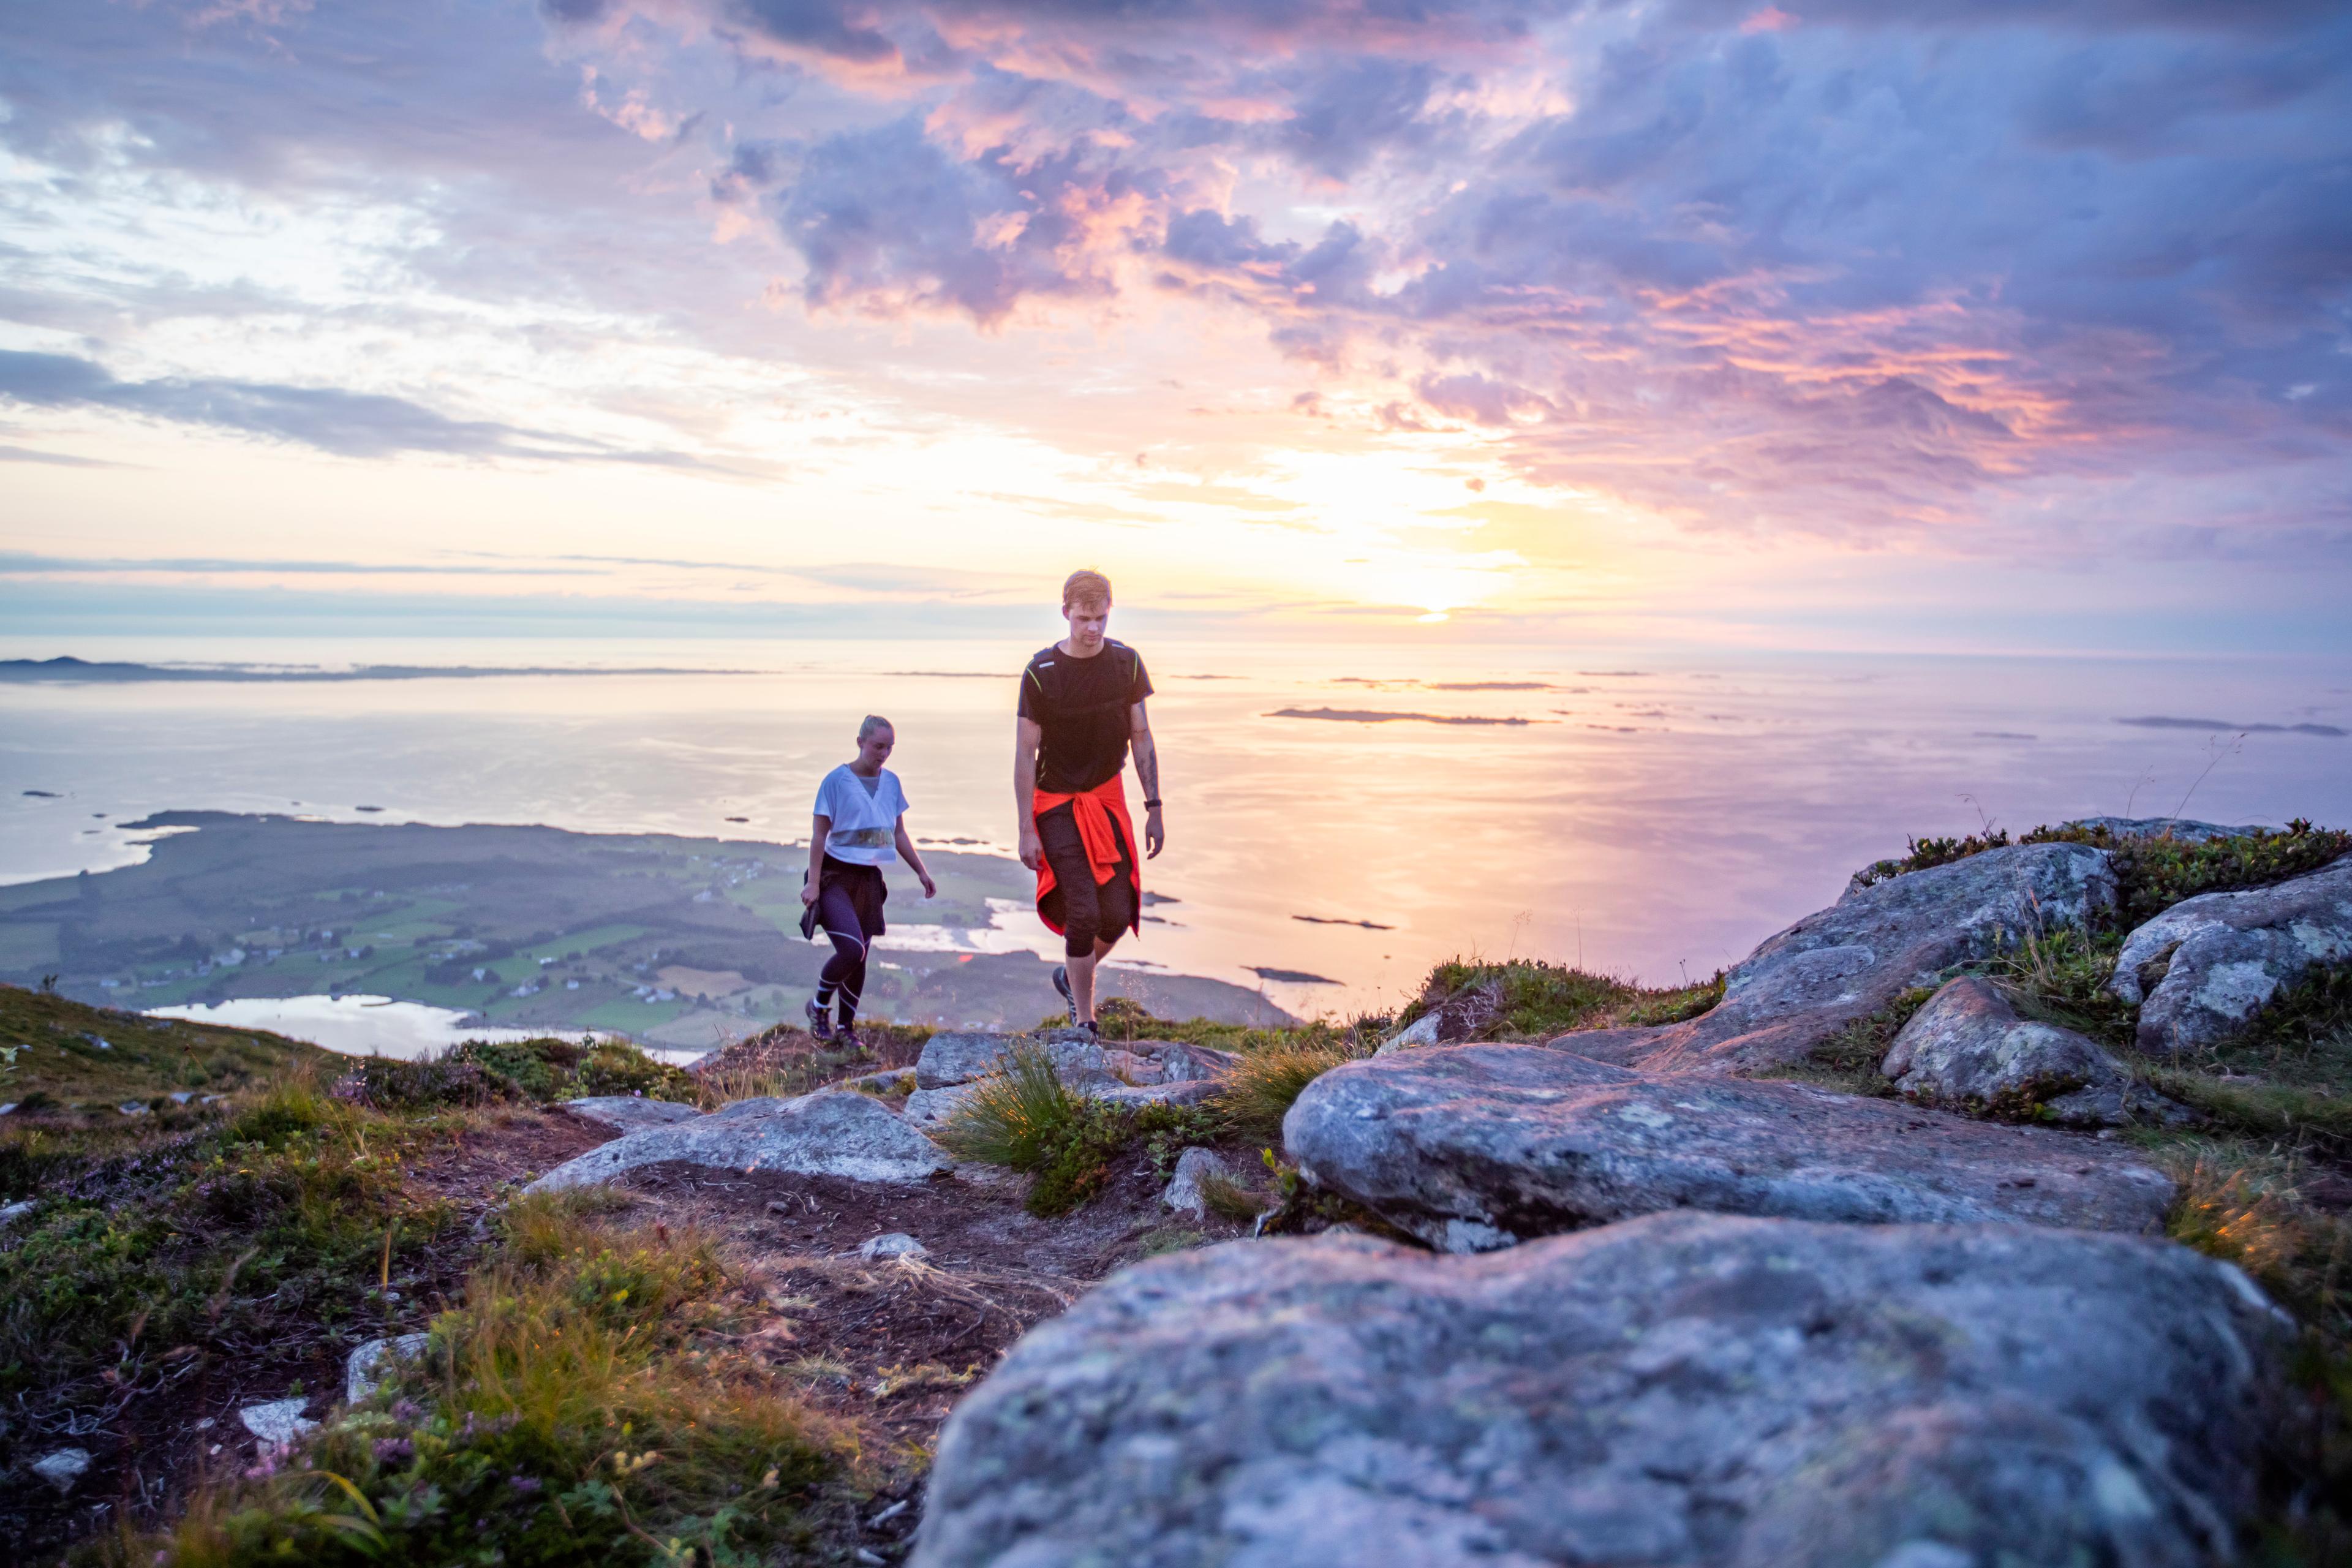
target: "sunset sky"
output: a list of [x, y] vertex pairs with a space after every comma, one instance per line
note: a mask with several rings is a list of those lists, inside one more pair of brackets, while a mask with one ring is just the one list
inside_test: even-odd
[[1070, 565], [1099, 564], [1156, 626], [1290, 635], [1552, 637], [1815, 648], [2352, 651], [2352, 11], [2339, 4], [1966, 0], [1505, 4], [1488, 0], [14, 0], [0, 11], [0, 612], [15, 653], [67, 632], [289, 629], [984, 633], [1027, 624]]

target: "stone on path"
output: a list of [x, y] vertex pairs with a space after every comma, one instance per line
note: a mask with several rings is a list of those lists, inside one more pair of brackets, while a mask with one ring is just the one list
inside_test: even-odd
[[1848, 1226], [1666, 1214], [1476, 1258], [1433, 1258], [1362, 1237], [1230, 1243], [1133, 1267], [1027, 1335], [946, 1424], [932, 1472], [914, 1568], [1170, 1568], [1378, 1564], [1391, 1568], [1528, 1568], [1582, 1563], [1669, 1568], [1947, 1568], [2006, 1562], [2194, 1568], [2236, 1557], [2231, 1525], [2254, 1503], [2266, 1397], [2293, 1329], [2236, 1269], [2162, 1241], [2018, 1227]]
[[423, 1355], [432, 1338], [428, 1331], [418, 1331], [386, 1339], [375, 1339], [355, 1347], [347, 1357], [344, 1395], [346, 1404], [356, 1405], [367, 1398], [390, 1376], [393, 1363], [412, 1360]]
[[557, 1108], [597, 1124], [625, 1132], [691, 1120], [703, 1114], [698, 1108], [686, 1104], [635, 1096], [594, 1096], [561, 1102]]
[[999, 1032], [950, 1031], [933, 1035], [926, 1043], [916, 1067], [918, 1089], [941, 1089], [970, 1082], [1009, 1068], [1015, 1050], [1042, 1051], [1066, 1080], [1074, 1073], [1106, 1073], [1102, 1047], [1083, 1037], [1070, 1038]]
[[1750, 1069], [1796, 1061], [1845, 1024], [1878, 1013], [1906, 989], [1937, 983], [1948, 969], [2015, 945], [2022, 933], [2077, 926], [2115, 908], [2116, 886], [2108, 852], [2081, 845], [2053, 843], [2005, 847], [1847, 891], [1834, 905], [1803, 919], [1767, 941], [1727, 975], [1723, 1001], [1705, 1015], [1680, 1024], [1570, 1034], [1553, 1043], [1598, 1059], [1658, 1069]]
[[857, 1257], [870, 1261], [902, 1258], [919, 1259], [928, 1256], [929, 1249], [911, 1235], [900, 1231], [878, 1235], [868, 1239], [857, 1247]]
[[740, 1101], [690, 1121], [632, 1132], [568, 1161], [532, 1183], [528, 1191], [555, 1190], [602, 1182], [635, 1167], [667, 1162], [683, 1162], [717, 1170], [761, 1170], [887, 1183], [917, 1183], [950, 1167], [945, 1152], [879, 1100], [854, 1091], [827, 1089], [792, 1099]]
[[2117, 961], [2111, 988], [2120, 998], [2141, 1005], [2137, 1044], [2149, 1055], [2174, 1056], [2219, 1046], [2244, 1029], [2264, 1007], [2323, 966], [2352, 964], [2352, 855], [2315, 872], [2268, 888], [2198, 895], [2175, 905], [2128, 934]]
[[54, 1488], [61, 1494], [68, 1493], [90, 1467], [92, 1457], [87, 1449], [68, 1447], [54, 1450], [36, 1460], [29, 1467], [33, 1474]]
[[1989, 980], [1971, 976], [1954, 980], [1940, 989], [1898, 1032], [1880, 1068], [1903, 1094], [1919, 1102], [1957, 1110], [2042, 1116], [2066, 1126], [2108, 1126], [2140, 1121], [2177, 1121], [2189, 1113], [2139, 1082], [2106, 1049], [2074, 1030], [2021, 1017], [2008, 994]]
[[1858, 1223], [2005, 1223], [2135, 1232], [2158, 1230], [2175, 1191], [2171, 1180], [2105, 1145], [2069, 1134], [1975, 1121], [1895, 1101], [1857, 1098], [1790, 1082], [1636, 1072], [1539, 1046], [1468, 1046], [1423, 1049], [1345, 1064], [1311, 1081], [1285, 1118], [1284, 1142], [1303, 1173], [1445, 1251], [1476, 1250], [1673, 1207]]
[[303, 1395], [243, 1406], [237, 1412], [240, 1422], [251, 1435], [267, 1444], [283, 1447], [303, 1434], [315, 1428], [320, 1423], [305, 1417], [303, 1414], [309, 1402]]
[[1205, 1178], [1235, 1179], [1234, 1171], [1214, 1151], [1204, 1147], [1191, 1147], [1181, 1153], [1160, 1201], [1169, 1209], [1205, 1217], [1208, 1205], [1200, 1183]]

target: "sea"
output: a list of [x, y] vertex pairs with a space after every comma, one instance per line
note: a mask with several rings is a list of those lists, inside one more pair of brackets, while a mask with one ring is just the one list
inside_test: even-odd
[[[1131, 952], [1156, 965], [1252, 986], [1304, 1017], [1393, 1009], [1442, 959], [1540, 957], [1656, 984], [1704, 979], [1841, 892], [1857, 867], [1904, 852], [1908, 840], [2109, 815], [2268, 824], [2352, 825], [2352, 675], [2341, 659], [1858, 655], [1399, 639], [1265, 643], [1138, 639], [1151, 674], [1169, 842], [1145, 883], [1167, 900]], [[892, 720], [915, 833], [974, 852], [1013, 854], [1012, 747], [1016, 671], [1052, 629], [1034, 640], [309, 643], [118, 639], [27, 646], [0, 636], [0, 656], [327, 668], [375, 665], [527, 668], [535, 673], [308, 683], [0, 684], [0, 883], [125, 866], [148, 852], [130, 823], [163, 808], [274, 812], [353, 822], [501, 823], [804, 842], [815, 783], [850, 755], [866, 713]], [[1047, 944], [1023, 910], [999, 916], [1015, 941]]]

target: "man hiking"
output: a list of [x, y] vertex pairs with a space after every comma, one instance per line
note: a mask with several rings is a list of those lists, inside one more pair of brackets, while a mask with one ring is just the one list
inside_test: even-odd
[[1073, 1024], [1094, 1032], [1096, 967], [1126, 931], [1139, 930], [1141, 892], [1134, 829], [1122, 786], [1122, 770], [1130, 745], [1145, 798], [1145, 858], [1155, 858], [1165, 845], [1156, 752], [1145, 708], [1153, 689], [1137, 652], [1105, 635], [1112, 600], [1110, 582], [1099, 573], [1080, 570], [1066, 580], [1062, 606], [1069, 635], [1034, 656], [1023, 673], [1019, 694], [1013, 783], [1021, 861], [1037, 875], [1037, 909], [1045, 924], [1065, 938], [1066, 963], [1053, 973], [1055, 988], [1069, 1004]]

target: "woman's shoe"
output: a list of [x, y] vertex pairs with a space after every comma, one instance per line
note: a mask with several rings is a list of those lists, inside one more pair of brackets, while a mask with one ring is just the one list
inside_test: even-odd
[[808, 1033], [817, 1041], [825, 1042], [834, 1038], [834, 1026], [832, 1020], [832, 1009], [829, 1003], [822, 1004], [813, 998], [804, 1005]]
[[1052, 973], [1052, 982], [1055, 990], [1066, 1003], [1072, 1008], [1075, 1017], [1075, 999], [1069, 978], [1066, 965], [1056, 965]]
[[866, 1048], [865, 1042], [859, 1037], [853, 1024], [845, 1023], [837, 1026], [832, 1037], [835, 1044], [853, 1052], [864, 1052]]

